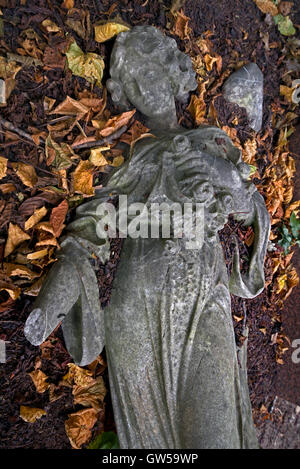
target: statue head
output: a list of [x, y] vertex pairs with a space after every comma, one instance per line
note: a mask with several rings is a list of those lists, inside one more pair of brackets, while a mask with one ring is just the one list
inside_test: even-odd
[[190, 58], [179, 50], [175, 40], [166, 36], [156, 28], [151, 26], [137, 26], [126, 32], [120, 33], [117, 38], [113, 49], [110, 64], [110, 72], [111, 78], [107, 82], [107, 88], [111, 93], [113, 101], [122, 109], [127, 109], [130, 103], [146, 116], [151, 124], [155, 126], [172, 127], [176, 126], [176, 121], [175, 99], [185, 102], [189, 92], [197, 87], [195, 75]]

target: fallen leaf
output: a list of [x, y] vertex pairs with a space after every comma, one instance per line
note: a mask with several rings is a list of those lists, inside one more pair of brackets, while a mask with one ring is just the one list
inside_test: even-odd
[[0, 156], [0, 179], [4, 178], [6, 176], [7, 170], [7, 162], [8, 162], [7, 158], [3, 157]]
[[74, 404], [79, 404], [85, 407], [93, 407], [96, 411], [100, 411], [103, 407], [103, 402], [107, 391], [103, 380], [102, 376], [100, 376], [91, 382], [91, 383], [83, 385], [75, 385], [72, 390], [72, 393], [74, 397]]
[[98, 166], [104, 166], [108, 164], [109, 164], [105, 157], [103, 156], [102, 151], [108, 150], [111, 148], [109, 147], [102, 147], [98, 148], [92, 149], [90, 155], [89, 160], [93, 165]]
[[61, 31], [61, 27], [60, 29], [53, 21], [49, 19], [45, 19], [41, 24], [46, 30], [46, 31], [51, 33], [53, 32], [57, 32]]
[[176, 18], [175, 23], [173, 29], [174, 33], [178, 36], [179, 36], [181, 40], [188, 39], [191, 32], [191, 28], [189, 26], [189, 22], [190, 18], [186, 17], [184, 14], [182, 9], [178, 11], [173, 13], [174, 17]]
[[92, 372], [83, 368], [82, 368], [77, 365], [72, 363], [68, 363], [69, 370], [67, 374], [63, 376], [63, 383], [64, 383], [70, 386], [73, 386], [73, 384], [84, 386], [88, 385], [94, 382], [94, 380], [92, 376]]
[[104, 42], [119, 34], [120, 32], [124, 32], [130, 30], [130, 27], [124, 24], [118, 23], [113, 21], [102, 24], [95, 24], [94, 27], [95, 36], [95, 40], [100, 43]]
[[82, 194], [89, 197], [94, 195], [95, 191], [93, 187], [93, 173], [94, 165], [89, 161], [80, 161], [80, 163], [72, 174], [73, 176], [74, 191]]
[[46, 411], [42, 409], [38, 408], [34, 408], [26, 406], [20, 406], [20, 417], [26, 422], [32, 423], [36, 421], [36, 420], [40, 418], [44, 415], [46, 415]]
[[205, 121], [206, 107], [206, 105], [203, 98], [195, 95], [192, 95], [190, 103], [187, 109], [190, 113], [194, 119], [196, 124], [199, 125]]
[[135, 108], [134, 110], [124, 112], [121, 114], [113, 117], [108, 120], [104, 128], [99, 132], [102, 137], [106, 137], [110, 135], [118, 129], [126, 125], [134, 114], [136, 113], [136, 112]]
[[266, 14], [268, 13], [274, 16], [278, 14], [278, 9], [273, 0], [254, 0], [257, 6], [262, 12]]
[[35, 210], [33, 214], [26, 221], [24, 227], [25, 225], [25, 231], [29, 230], [30, 229], [36, 225], [47, 213], [47, 210], [45, 206]]
[[74, 0], [64, 0], [61, 6], [66, 9], [70, 9], [74, 8]]
[[84, 409], [77, 412], [70, 414], [68, 418], [65, 423], [65, 427], [66, 433], [69, 439], [71, 444], [74, 449], [80, 449], [81, 446], [89, 441], [92, 435], [91, 430], [94, 426], [97, 421], [98, 412], [92, 408]]
[[30, 239], [30, 236], [22, 230], [19, 226], [12, 223], [10, 223], [9, 226], [8, 231], [8, 235], [5, 247], [4, 256], [5, 257], [6, 257], [13, 252], [16, 247], [24, 241]]
[[78, 120], [82, 119], [89, 111], [89, 109], [81, 103], [77, 101], [69, 96], [66, 96], [68, 97], [53, 110], [49, 113], [51, 114], [55, 114], [69, 116], [76, 116]]
[[77, 75], [83, 78], [92, 83], [96, 83], [100, 88], [103, 75], [104, 66], [104, 62], [102, 57], [94, 53], [88, 53], [84, 54], [75, 41], [70, 44], [68, 51], [66, 53], [67, 58], [69, 67], [74, 75]]
[[37, 391], [40, 393], [44, 393], [49, 387], [51, 385], [47, 381], [48, 378], [45, 373], [44, 374], [41, 370], [37, 369], [29, 373], [32, 379]]
[[296, 32], [292, 22], [288, 16], [284, 16], [280, 14], [275, 16], [274, 15], [274, 20], [275, 24], [277, 24], [279, 32], [283, 35], [288, 36], [294, 35]]
[[34, 272], [24, 265], [19, 264], [7, 263], [3, 263], [3, 270], [8, 277], [15, 276], [22, 277], [26, 278], [30, 280], [35, 279], [35, 278], [40, 276], [41, 275], [35, 272]]
[[68, 202], [64, 199], [58, 206], [52, 209], [50, 217], [50, 222], [53, 228], [54, 234], [57, 237], [59, 237], [65, 225], [64, 224], [65, 219], [68, 211]]
[[59, 144], [52, 139], [49, 134], [45, 142], [45, 146], [47, 162], [47, 166], [54, 165], [58, 170], [68, 168], [72, 165], [72, 158], [76, 158], [76, 155], [71, 147], [67, 143], [63, 142]]
[[19, 162], [16, 162], [11, 164], [16, 173], [23, 183], [25, 185], [28, 187], [33, 188], [36, 184], [38, 180], [34, 167], [28, 164]]

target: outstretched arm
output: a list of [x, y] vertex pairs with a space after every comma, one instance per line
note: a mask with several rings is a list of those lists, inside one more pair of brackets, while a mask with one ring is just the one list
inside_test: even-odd
[[32, 344], [37, 345], [41, 344], [61, 322], [67, 348], [76, 363], [83, 366], [92, 362], [102, 351], [104, 344], [104, 323], [103, 312], [100, 307], [99, 292], [96, 275], [91, 262], [95, 255], [105, 262], [109, 257], [109, 242], [98, 238], [96, 232], [96, 225], [98, 221], [97, 210], [98, 203], [103, 202], [103, 198], [96, 198], [77, 209], [75, 221], [67, 227], [67, 234], [61, 243], [61, 249], [58, 253], [58, 260], [52, 267], [34, 304], [34, 308], [26, 322], [24, 331], [26, 337]]

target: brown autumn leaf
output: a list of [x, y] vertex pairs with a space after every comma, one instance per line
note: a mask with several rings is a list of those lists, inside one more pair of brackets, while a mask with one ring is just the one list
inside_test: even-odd
[[61, 6], [64, 8], [69, 10], [70, 9], [74, 8], [74, 1], [76, 0], [64, 0]]
[[89, 161], [80, 161], [80, 163], [72, 174], [73, 176], [74, 191], [88, 197], [94, 196], [95, 192], [93, 185], [93, 173], [94, 165]]
[[24, 293], [29, 296], [33, 296], [36, 297], [39, 293], [43, 283], [46, 277], [46, 275], [45, 275], [41, 277], [35, 282], [31, 285], [25, 289], [23, 293]]
[[27, 258], [30, 260], [34, 260], [43, 258], [44, 257], [48, 254], [48, 248], [44, 248], [46, 249], [39, 250], [35, 252], [27, 254]]
[[20, 406], [20, 417], [26, 422], [32, 423], [36, 421], [36, 420], [40, 418], [44, 415], [46, 415], [46, 411], [42, 409], [38, 408], [34, 408], [26, 406]]
[[23, 277], [32, 280], [40, 276], [41, 275], [36, 272], [34, 272], [24, 265], [19, 264], [7, 263], [3, 263], [3, 266], [2, 266], [4, 273], [10, 277], [13, 276]]
[[19, 178], [21, 179], [22, 183], [28, 187], [33, 188], [36, 184], [38, 180], [34, 167], [28, 164], [19, 162], [14, 162], [16, 163], [12, 163], [12, 166]]
[[92, 372], [72, 363], [68, 363], [69, 370], [67, 374], [63, 376], [63, 383], [69, 386], [73, 386], [73, 384], [75, 384], [81, 386], [85, 386], [90, 384], [94, 382], [94, 380], [92, 376]]
[[12, 223], [9, 224], [8, 232], [8, 236], [5, 247], [4, 257], [6, 257], [13, 252], [16, 247], [24, 241], [30, 239], [30, 236], [22, 230], [19, 226]]
[[204, 56], [204, 60], [206, 67], [207, 71], [211, 71], [213, 69], [213, 65], [216, 64], [217, 72], [220, 73], [222, 68], [222, 57], [219, 55], [211, 56], [213, 55], [207, 54]]
[[175, 22], [173, 29], [174, 33], [178, 36], [179, 36], [181, 40], [188, 39], [191, 32], [191, 28], [189, 26], [189, 22], [190, 18], [186, 17], [184, 14], [182, 9], [174, 13], [174, 15], [176, 19]]
[[273, 0], [254, 0], [257, 6], [260, 10], [262, 12], [265, 14], [270, 14], [273, 16], [277, 15], [278, 13], [278, 9]]
[[68, 211], [68, 202], [64, 199], [58, 206], [52, 209], [50, 217], [50, 222], [53, 228], [54, 236], [59, 237], [65, 225], [64, 224], [65, 219]]
[[68, 418], [65, 422], [65, 427], [66, 433], [69, 439], [71, 444], [74, 449], [80, 449], [81, 446], [89, 441], [92, 435], [91, 430], [94, 426], [97, 421], [98, 412], [93, 408], [89, 408], [87, 409], [83, 409], [77, 412], [70, 414]]
[[21, 293], [21, 289], [13, 284], [12, 282], [8, 282], [4, 280], [4, 281], [0, 279], [0, 291], [6, 291], [9, 295], [12, 300], [16, 300], [20, 295]]
[[94, 25], [95, 39], [97, 42], [102, 43], [112, 38], [117, 35], [121, 32], [124, 32], [130, 30], [130, 27], [124, 24], [115, 22], [114, 21], [110, 21], [110, 22], [96, 24]]
[[45, 19], [41, 24], [46, 30], [46, 31], [51, 33], [53, 32], [57, 32], [61, 31], [61, 27], [60, 29], [53, 21], [49, 19]]
[[55, 114], [69, 116], [75, 116], [79, 120], [83, 118], [89, 111], [89, 109], [82, 103], [78, 101], [77, 101], [69, 96], [67, 96], [65, 100], [56, 107], [55, 109], [50, 112], [50, 114]]
[[103, 137], [107, 137], [118, 129], [127, 124], [131, 118], [136, 112], [135, 108], [134, 110], [123, 112], [122, 114], [115, 116], [108, 120], [104, 128], [100, 131], [100, 135]]
[[204, 100], [201, 96], [199, 97], [195, 95], [192, 95], [190, 103], [187, 109], [190, 113], [194, 119], [196, 124], [199, 125], [205, 121], [206, 107]]
[[36, 209], [32, 215], [27, 219], [24, 226], [25, 226], [25, 231], [29, 230], [30, 229], [36, 225], [37, 223], [41, 221], [43, 217], [47, 214], [47, 210], [45, 206], [42, 207], [37, 209]]
[[50, 385], [47, 381], [48, 378], [45, 373], [44, 374], [41, 370], [37, 369], [29, 373], [30, 377], [31, 377], [36, 389], [39, 393], [43, 393], [48, 389]]
[[279, 13], [283, 15], [283, 16], [287, 16], [289, 15], [294, 4], [293, 2], [287, 1], [281, 1], [279, 5], [278, 6]]
[[6, 176], [7, 170], [7, 162], [8, 162], [7, 158], [0, 156], [0, 179], [4, 178]]
[[79, 404], [85, 407], [93, 407], [96, 411], [100, 411], [103, 407], [103, 402], [107, 391], [103, 379], [101, 375], [91, 382], [87, 384], [81, 385], [77, 384], [73, 386], [72, 393], [74, 397], [74, 404]]

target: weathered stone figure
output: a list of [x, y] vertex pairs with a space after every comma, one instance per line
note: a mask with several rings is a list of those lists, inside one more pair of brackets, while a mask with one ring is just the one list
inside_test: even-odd
[[[197, 87], [190, 59], [178, 50], [174, 40], [166, 37], [157, 28], [139, 26], [118, 36], [113, 50], [108, 88], [114, 101], [121, 106], [133, 105], [147, 117], [154, 136], [138, 141], [129, 160], [112, 175], [106, 188], [100, 190], [94, 199], [77, 208], [76, 219], [67, 227], [67, 234], [61, 245], [58, 262], [52, 267], [25, 327], [26, 336], [34, 344], [42, 343], [61, 321], [67, 347], [76, 362], [82, 365], [89, 363], [106, 347], [114, 412], [121, 448], [252, 448], [257, 446], [247, 385], [245, 345], [238, 362], [231, 315], [230, 292], [245, 298], [253, 298], [264, 289], [263, 265], [269, 235], [270, 223], [263, 199], [249, 180], [249, 167], [242, 162], [240, 152], [224, 132], [212, 126], [188, 130], [176, 126], [175, 99], [186, 99], [188, 92]], [[105, 261], [108, 255], [108, 241], [100, 240], [96, 233], [96, 226], [100, 216], [96, 208], [112, 194], [128, 195], [128, 203], [139, 202], [148, 206], [153, 202], [177, 203], [196, 202], [204, 205], [204, 242], [201, 249], [187, 249], [185, 238], [125, 238], [110, 304], [103, 312], [99, 304], [97, 281], [91, 262], [93, 252]], [[254, 226], [255, 240], [248, 274], [240, 274], [238, 250], [235, 254], [232, 275], [228, 278], [218, 232], [225, 224], [230, 213]]]

